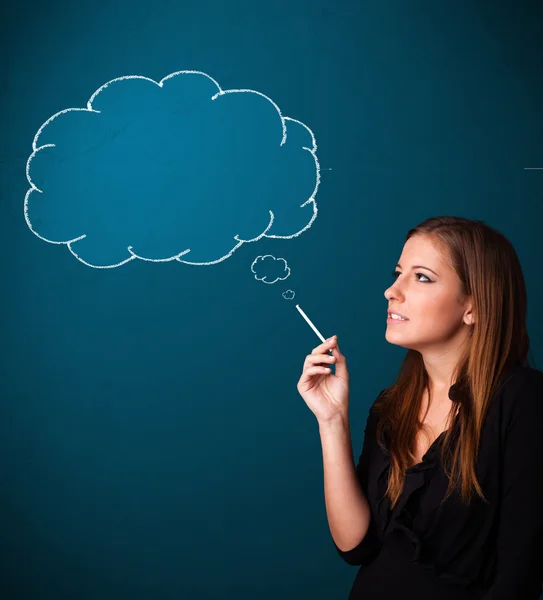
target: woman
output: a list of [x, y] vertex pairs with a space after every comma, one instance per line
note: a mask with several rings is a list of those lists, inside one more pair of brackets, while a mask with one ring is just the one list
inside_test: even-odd
[[[325, 500], [329, 527], [338, 553], [349, 564], [359, 566], [348, 600], [453, 600], [479, 598], [487, 600], [537, 600], [542, 592], [543, 549], [543, 372], [528, 366], [529, 339], [526, 328], [526, 291], [521, 265], [509, 240], [482, 222], [454, 217], [431, 218], [409, 231], [391, 286], [385, 292], [389, 311], [404, 318], [387, 318], [386, 340], [408, 349], [395, 384], [379, 393], [367, 417], [362, 453], [354, 466], [348, 417], [349, 379], [345, 356], [340, 352], [336, 335], [317, 347], [306, 358], [297, 389], [318, 421], [323, 453]], [[336, 364], [336, 374], [331, 374], [330, 364]]]

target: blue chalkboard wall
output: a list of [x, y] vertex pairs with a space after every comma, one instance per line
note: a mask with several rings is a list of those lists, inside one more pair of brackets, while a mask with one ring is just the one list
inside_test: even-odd
[[[318, 424], [295, 388], [306, 356], [320, 341], [295, 308], [297, 302], [325, 337], [337, 334], [351, 373], [351, 429], [354, 454], [361, 450], [367, 410], [379, 391], [392, 382], [406, 350], [385, 341], [385, 291], [408, 229], [429, 216], [454, 215], [483, 220], [512, 240], [522, 262], [529, 296], [528, 324], [536, 366], [543, 366], [541, 235], [543, 184], [543, 11], [537, 3], [411, 2], [173, 2], [31, 0], [2, 7], [0, 22], [2, 92], [0, 96], [0, 216], [3, 287], [0, 428], [1, 597], [6, 600], [231, 599], [345, 599], [356, 571], [337, 556], [326, 521]], [[269, 235], [249, 243], [269, 226], [265, 205], [275, 209]], [[68, 108], [87, 109], [62, 113], [36, 135], [47, 119]]]

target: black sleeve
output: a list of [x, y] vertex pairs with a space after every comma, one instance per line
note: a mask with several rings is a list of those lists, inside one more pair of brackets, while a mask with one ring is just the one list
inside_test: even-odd
[[[342, 551], [331, 538], [338, 553], [344, 561], [351, 565], [361, 565], [370, 563], [380, 549], [381, 545], [377, 532], [376, 524], [372, 515], [369, 527], [365, 536], [359, 544], [350, 550]], [[369, 502], [368, 493], [368, 469], [371, 458], [372, 447], [376, 444], [375, 437], [377, 420], [373, 413], [373, 405], [368, 415], [364, 433], [363, 449], [356, 466], [356, 473], [362, 490]]]
[[484, 600], [539, 600], [542, 590], [543, 552], [543, 373], [536, 371], [528, 373], [528, 379], [514, 400], [511, 420], [508, 427], [505, 442], [503, 470], [503, 485], [498, 519], [497, 558], [495, 579], [484, 596]]

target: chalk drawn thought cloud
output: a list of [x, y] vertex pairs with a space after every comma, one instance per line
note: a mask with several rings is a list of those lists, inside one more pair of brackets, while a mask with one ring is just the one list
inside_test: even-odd
[[302, 122], [283, 115], [275, 102], [261, 92], [248, 89], [223, 90], [208, 74], [197, 71], [178, 71], [157, 82], [144, 76], [131, 75], [113, 79], [93, 93], [85, 108], [68, 108], [55, 114], [42, 124], [35, 136], [26, 171], [30, 187], [25, 196], [24, 212], [27, 225], [37, 237], [53, 244], [65, 244], [71, 253], [85, 265], [97, 268], [115, 268], [135, 259], [156, 262], [176, 261], [191, 265], [211, 265], [226, 259], [243, 244], [266, 238], [295, 238], [310, 227], [318, 213], [315, 197], [321, 178], [314, 133]]
[[251, 266], [251, 270], [255, 275], [255, 279], [267, 284], [272, 284], [278, 281], [286, 280], [290, 274], [290, 269], [285, 259], [283, 258], [276, 258], [271, 255], [261, 255], [256, 257]]

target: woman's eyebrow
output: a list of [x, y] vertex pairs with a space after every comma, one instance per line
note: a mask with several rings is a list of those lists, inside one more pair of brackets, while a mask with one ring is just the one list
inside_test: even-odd
[[[413, 265], [411, 268], [411, 269], [420, 268], [426, 269], [430, 271], [436, 275], [437, 276], [439, 276], [438, 273], [437, 273], [431, 269], [422, 265]], [[400, 264], [399, 263], [395, 266], [397, 267], [402, 268]]]

